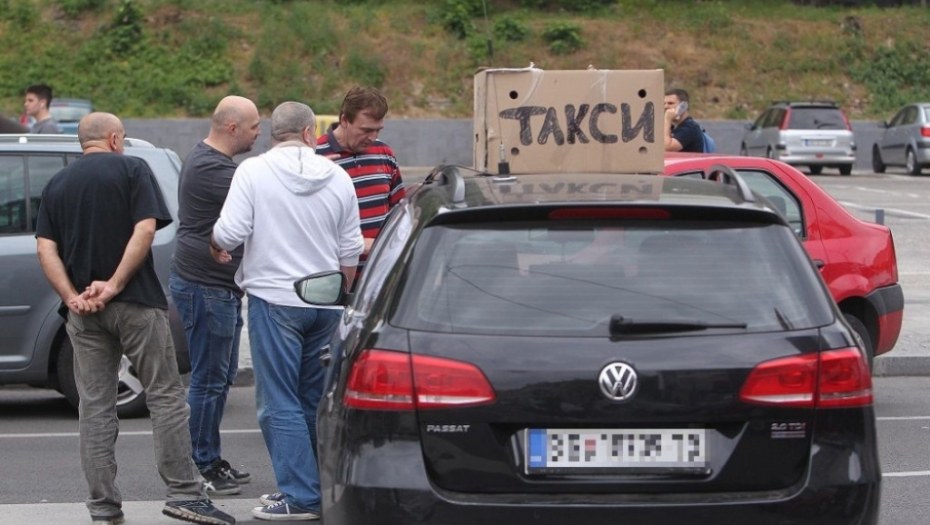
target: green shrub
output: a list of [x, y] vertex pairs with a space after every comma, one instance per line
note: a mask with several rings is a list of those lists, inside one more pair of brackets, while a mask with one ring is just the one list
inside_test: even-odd
[[135, 0], [120, 0], [112, 22], [107, 32], [110, 39], [110, 48], [115, 54], [120, 55], [127, 53], [135, 47], [142, 40], [143, 24], [143, 13]]
[[345, 67], [345, 73], [348, 78], [362, 85], [380, 88], [383, 86], [386, 74], [381, 62], [380, 57], [367, 53], [363, 53], [353, 49], [350, 53], [346, 60]]
[[16, 26], [21, 28], [26, 27], [32, 27], [34, 23], [38, 20], [39, 14], [35, 3], [30, 0], [0, 0], [0, 19], [12, 22]]
[[504, 16], [493, 23], [493, 32], [495, 36], [503, 40], [512, 42], [521, 41], [527, 38], [530, 33], [530, 29], [528, 25], [521, 20], [512, 16]]
[[580, 12], [586, 12], [595, 11], [610, 7], [616, 4], [616, 0], [521, 0], [521, 5], [528, 8], [552, 10], [562, 10]]
[[886, 113], [915, 100], [930, 100], [930, 50], [925, 43], [912, 40], [897, 40], [892, 46], [880, 45], [871, 51], [857, 38], [849, 38], [845, 62], [850, 64], [849, 73], [852, 79], [865, 85], [871, 94], [873, 108]]
[[549, 44], [549, 48], [553, 53], [558, 55], [569, 54], [585, 47], [587, 44], [581, 35], [581, 26], [570, 22], [554, 22], [546, 25], [542, 34], [543, 39]]
[[96, 10], [105, 5], [106, 0], [56, 0], [56, 2], [65, 14], [73, 18], [85, 11], [89, 11]]
[[460, 39], [464, 39], [472, 33], [475, 29], [475, 25], [473, 19], [483, 13], [483, 5], [481, 0], [444, 0], [437, 17], [439, 22], [446, 30]]

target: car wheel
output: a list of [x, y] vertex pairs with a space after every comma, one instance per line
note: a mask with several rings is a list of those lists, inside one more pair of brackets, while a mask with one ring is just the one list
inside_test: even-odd
[[851, 175], [853, 166], [851, 164], [849, 165], [843, 165], [839, 166], [839, 173], [843, 176], [847, 176]]
[[812, 165], [808, 167], [808, 170], [811, 175], [818, 175], [822, 173], [823, 166], [817, 165]]
[[748, 150], [745, 144], [742, 144], [740, 150], [740, 156], [749, 156]]
[[915, 175], [921, 175], [921, 166], [917, 163], [916, 156], [912, 148], [908, 148], [906, 155], [906, 169], [908, 174]]
[[[126, 357], [122, 356], [119, 369], [119, 381], [117, 393], [117, 416], [122, 419], [147, 416], [148, 412], [145, 394], [132, 366]], [[74, 408], [78, 408], [80, 400], [74, 376], [73, 357], [73, 348], [69, 338], [65, 336], [62, 340], [56, 364], [60, 391]]]
[[871, 337], [864, 323], [852, 314], [844, 313], [844, 318], [853, 330], [853, 335], [856, 339], [856, 341], [865, 352], [867, 362], [870, 369], [872, 369], [874, 357], [874, 349], [872, 344]]
[[883, 173], [886, 171], [886, 167], [881, 156], [881, 152], [879, 147], [877, 145], [873, 146], [872, 159], [872, 168], [874, 173]]

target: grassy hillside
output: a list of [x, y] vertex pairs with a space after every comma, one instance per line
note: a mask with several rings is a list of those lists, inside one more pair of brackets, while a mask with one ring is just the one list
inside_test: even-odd
[[666, 84], [691, 91], [693, 112], [701, 118], [750, 118], [773, 99], [830, 98], [844, 104], [851, 118], [885, 118], [904, 101], [930, 100], [930, 44], [924, 34], [930, 25], [930, 8], [821, 8], [800, 6], [786, 0], [490, 0], [487, 20], [479, 0], [0, 0], [0, 113], [19, 114], [24, 86], [37, 82], [50, 83], [58, 95], [91, 98], [99, 108], [126, 117], [180, 117], [208, 115], [222, 96], [233, 93], [251, 97], [266, 114], [282, 100], [302, 100], [322, 114], [336, 111], [345, 90], [353, 84], [379, 85], [390, 99], [393, 117], [471, 117], [472, 108], [472, 75], [477, 67], [523, 67], [532, 62], [542, 68], [665, 69]]

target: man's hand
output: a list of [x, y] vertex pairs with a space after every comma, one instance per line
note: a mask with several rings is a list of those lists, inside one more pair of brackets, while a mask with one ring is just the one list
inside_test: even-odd
[[227, 264], [232, 260], [232, 256], [225, 250], [218, 249], [211, 244], [210, 249], [211, 255], [215, 261], [221, 264]]
[[666, 109], [664, 117], [667, 123], [674, 123], [677, 117], [678, 117], [677, 112], [677, 108], [673, 107], [673, 108]]
[[95, 313], [101, 311], [105, 306], [104, 302], [94, 299], [88, 299], [82, 295], [76, 295], [65, 302], [70, 311], [81, 316]]
[[101, 309], [114, 297], [122, 291], [122, 287], [115, 284], [111, 281], [93, 281], [78, 298], [80, 298], [90, 303], [97, 303]]

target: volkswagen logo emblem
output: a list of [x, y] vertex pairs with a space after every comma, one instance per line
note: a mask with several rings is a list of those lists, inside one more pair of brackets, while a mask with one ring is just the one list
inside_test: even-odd
[[599, 385], [602, 392], [607, 398], [616, 401], [624, 401], [630, 399], [636, 392], [638, 385], [638, 380], [636, 372], [630, 365], [620, 362], [615, 362], [604, 367], [599, 374]]

